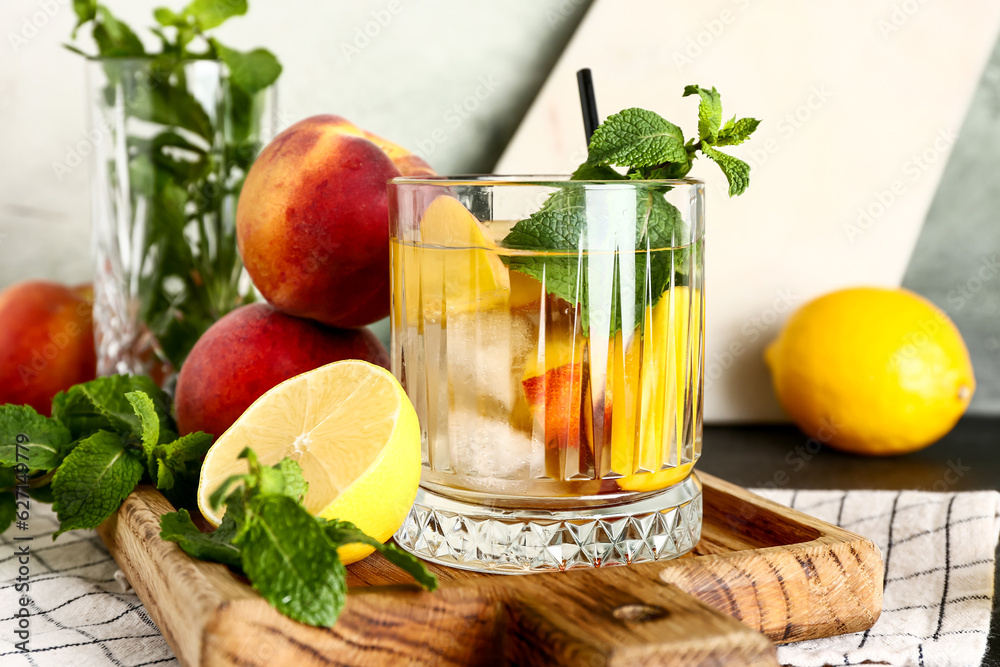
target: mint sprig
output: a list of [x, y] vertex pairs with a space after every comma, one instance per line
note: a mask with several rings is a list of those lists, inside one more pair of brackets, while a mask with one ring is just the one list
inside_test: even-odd
[[437, 579], [416, 558], [392, 545], [383, 544], [365, 534], [350, 522], [325, 520], [311, 516], [301, 502], [308, 487], [298, 463], [287, 457], [272, 467], [262, 466], [252, 450], [246, 448], [239, 457], [247, 459], [249, 473], [231, 476], [212, 493], [210, 502], [216, 510], [225, 503], [226, 509], [221, 525], [212, 533], [202, 533], [184, 510], [161, 516], [161, 538], [175, 542], [192, 557], [219, 562], [241, 570], [260, 594], [280, 612], [300, 622], [318, 626], [330, 626], [335, 623], [346, 601], [346, 570], [336, 553], [339, 547], [356, 542], [374, 546], [391, 562], [411, 574], [420, 585], [429, 590], [436, 589]]
[[[540, 254], [503, 256], [509, 268], [541, 281], [547, 293], [579, 308], [581, 327], [586, 336], [593, 326], [612, 335], [627, 322], [637, 322], [645, 305], [655, 305], [671, 284], [685, 284], [690, 234], [681, 212], [664, 198], [671, 186], [648, 181], [683, 178], [689, 173], [699, 152], [718, 164], [728, 179], [730, 197], [744, 193], [749, 184], [750, 165], [716, 148], [741, 144], [754, 132], [761, 121], [752, 118], [732, 119], [724, 124], [719, 91], [691, 85], [684, 88], [684, 96], [699, 95], [698, 137], [686, 140], [681, 129], [652, 111], [632, 107], [610, 116], [592, 133], [586, 162], [574, 170], [570, 181], [644, 181], [636, 185], [634, 202], [624, 201], [625, 190], [602, 189], [589, 195], [587, 183], [559, 187], [534, 214], [514, 225], [501, 245], [509, 249], [534, 251]], [[639, 254], [633, 262], [604, 267], [591, 267], [596, 260], [585, 252], [592, 248]], [[621, 224], [622, 211], [635, 211], [635, 230]]]
[[687, 85], [682, 96], [698, 95], [700, 99], [698, 110], [698, 139], [685, 140], [680, 128], [651, 111], [635, 108], [627, 109], [608, 117], [595, 131], [590, 142], [587, 163], [596, 166], [613, 166], [627, 168], [629, 177], [639, 179], [681, 178], [689, 172], [699, 152], [716, 162], [727, 176], [730, 197], [742, 194], [748, 188], [750, 167], [743, 161], [717, 150], [717, 146], [728, 146], [742, 144], [756, 129], [761, 121], [752, 118], [732, 119], [722, 126], [723, 115], [720, 95], [714, 87], [708, 89], [695, 85]]
[[51, 418], [44, 417], [28, 406], [0, 405], [0, 527], [6, 528], [4, 513], [18, 483], [27, 484], [31, 498], [41, 502], [51, 502], [61, 524], [54, 537], [68, 530], [96, 527], [113, 514], [136, 485], [143, 481], [154, 484], [178, 503], [190, 502], [182, 494], [197, 485], [198, 464], [211, 443], [211, 436], [197, 432], [178, 439], [167, 395], [146, 376], [108, 376], [75, 386], [54, 396]]

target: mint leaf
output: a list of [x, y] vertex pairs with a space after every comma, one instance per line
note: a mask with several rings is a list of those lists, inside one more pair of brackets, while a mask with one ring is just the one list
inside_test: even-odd
[[11, 490], [0, 491], [0, 535], [7, 530], [16, 517], [17, 512], [15, 495]]
[[51, 505], [54, 501], [51, 484], [46, 484], [38, 487], [29, 487], [28, 493], [31, 498]]
[[0, 490], [13, 488], [17, 483], [16, 473], [13, 467], [0, 467]]
[[[663, 188], [654, 186], [623, 190], [620, 196], [636, 198], [628, 202], [616, 202], [607, 191], [594, 197], [589, 211], [586, 186], [575, 187], [566, 186], [553, 193], [538, 212], [514, 225], [503, 243], [506, 248], [553, 252], [528, 256], [512, 254], [503, 258], [510, 268], [539, 280], [549, 294], [581, 307], [581, 323], [585, 336], [593, 324], [613, 334], [625, 326], [633, 326], [641, 317], [643, 306], [656, 303], [669, 286], [675, 272], [673, 267], [683, 265], [683, 250], [671, 250], [684, 242], [683, 215], [663, 198]], [[568, 249], [588, 249], [589, 242], [602, 249], [619, 248], [619, 253], [612, 258], [615, 264], [599, 271], [590, 270], [587, 265], [595, 259]], [[619, 220], [625, 206], [635, 207], [634, 229], [623, 229]], [[604, 276], [607, 282], [593, 285], [582, 277]]]
[[116, 511], [141, 478], [143, 470], [140, 452], [126, 448], [119, 434], [106, 431], [99, 431], [78, 443], [62, 462], [52, 479], [53, 507], [60, 521], [60, 527], [53, 538], [69, 530], [80, 528], [95, 528]]
[[238, 484], [246, 485], [251, 475], [241, 474], [235, 474], [230, 476], [225, 480], [210, 494], [208, 502], [210, 507], [214, 510], [218, 510], [223, 504], [228, 504], [228, 499], [231, 495], [240, 493], [239, 490], [233, 490], [233, 487]]
[[757, 128], [761, 121], [751, 118], [742, 118], [737, 121], [734, 117], [723, 127], [714, 143], [714, 146], [738, 145], [744, 142]]
[[741, 195], [747, 189], [749, 182], [750, 166], [741, 160], [708, 146], [703, 146], [701, 150], [708, 157], [718, 164], [724, 173], [729, 184], [729, 197]]
[[305, 479], [301, 466], [297, 461], [286, 457], [277, 463], [273, 468], [277, 470], [282, 474], [283, 480], [283, 486], [282, 493], [301, 503], [308, 489], [308, 484]]
[[228, 518], [234, 509], [230, 506], [222, 523], [214, 532], [202, 533], [193, 522], [187, 510], [164, 514], [160, 519], [160, 535], [163, 540], [176, 542], [188, 555], [201, 560], [209, 560], [222, 563], [235, 568], [241, 568], [240, 549], [230, 542], [236, 533], [236, 523]]
[[688, 160], [684, 139], [680, 128], [651, 111], [637, 108], [630, 108], [609, 117], [593, 132], [589, 148], [588, 163], [610, 163], [614, 165], [633, 167], [653, 166], [665, 162], [676, 162]]
[[571, 175], [571, 180], [624, 180], [627, 178], [608, 165], [587, 162], [580, 165]]
[[364, 533], [352, 523], [344, 521], [328, 521], [318, 518], [319, 522], [330, 541], [337, 547], [355, 543], [365, 544], [373, 547], [383, 555], [387, 560], [408, 573], [424, 588], [431, 591], [436, 590], [438, 583], [437, 578], [424, 565], [421, 561], [414, 556], [390, 543], [382, 543]]
[[97, 10], [97, 0], [73, 0], [73, 7], [74, 11], [77, 16], [77, 20], [70, 37], [75, 38], [79, 28], [88, 22], [94, 20]]
[[147, 470], [153, 471], [153, 450], [157, 446], [160, 435], [160, 421], [152, 401], [146, 393], [139, 391], [131, 391], [124, 394], [140, 421], [140, 434], [143, 450], [146, 456]]
[[194, 0], [183, 10], [183, 14], [194, 18], [202, 30], [214, 28], [220, 25], [232, 16], [243, 15], [247, 12], [247, 0]]
[[704, 141], [713, 142], [720, 128], [722, 116], [722, 111], [720, 95], [714, 87], [708, 90], [696, 85], [687, 85], [682, 96], [686, 97], [693, 94], [698, 94], [701, 99], [699, 106], [699, 121], [698, 126], [700, 139]]
[[154, 19], [161, 25], [165, 27], [175, 27], [182, 28], [188, 26], [187, 18], [184, 15], [175, 13], [170, 9], [165, 7], [155, 8], [153, 13]]
[[53, 416], [68, 427], [74, 438], [84, 437], [100, 430], [110, 430], [124, 435], [131, 434], [142, 436], [142, 425], [126, 393], [140, 391], [146, 394], [152, 402], [158, 418], [161, 436], [172, 431], [172, 421], [169, 415], [170, 398], [147, 376], [114, 375], [100, 378], [71, 387], [68, 391], [57, 394], [53, 401]]
[[101, 57], [128, 57], [145, 56], [145, 51], [142, 43], [132, 30], [124, 23], [116, 19], [104, 5], [97, 5], [96, 11], [97, 15], [96, 22], [93, 29], [93, 36], [98, 45]]
[[334, 624], [346, 600], [346, 571], [335, 549], [316, 520], [300, 505], [288, 496], [267, 494], [252, 498], [247, 510], [248, 526], [236, 541], [241, 550], [241, 565], [256, 590], [277, 610], [295, 620], [315, 626], [330, 626]]
[[202, 432], [194, 432], [186, 435], [170, 443], [159, 445], [153, 448], [149, 465], [150, 476], [158, 489], [172, 489], [180, 477], [196, 478], [200, 462], [206, 454], [212, 443], [212, 436]]
[[272, 467], [262, 466], [259, 462], [254, 451], [246, 447], [237, 457], [248, 459], [249, 473], [231, 475], [218, 486], [209, 496], [209, 505], [214, 509], [218, 509], [224, 502], [229, 503], [228, 499], [235, 485], [242, 484], [246, 494], [262, 494], [285, 495], [298, 502], [304, 496], [308, 486], [304, 478], [300, 465], [295, 461], [286, 457]]
[[13, 466], [26, 463], [29, 473], [40, 472], [48, 472], [58, 467], [68, 451], [71, 440], [70, 431], [56, 420], [42, 416], [29, 406], [7, 404], [0, 406], [0, 466]]
[[216, 40], [212, 40], [221, 60], [225, 63], [230, 71], [231, 82], [251, 95], [272, 85], [282, 73], [282, 67], [276, 57], [270, 52], [265, 49], [259, 48], [249, 52], [241, 52], [221, 45]]

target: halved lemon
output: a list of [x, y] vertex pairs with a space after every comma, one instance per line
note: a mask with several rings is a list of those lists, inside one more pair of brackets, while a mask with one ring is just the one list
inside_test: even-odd
[[403, 287], [403, 298], [394, 295], [394, 307], [397, 318], [401, 313], [400, 302], [405, 300], [407, 317], [414, 326], [421, 317], [431, 319], [445, 317], [448, 312], [464, 313], [506, 305], [510, 290], [509, 274], [499, 255], [497, 246], [479, 220], [459, 200], [443, 194], [430, 203], [420, 220], [420, 245], [412, 245], [394, 240], [392, 244], [394, 284]]
[[[207, 498], [230, 475], [248, 472], [246, 460], [237, 458], [245, 447], [253, 448], [262, 464], [273, 465], [287, 456], [299, 462], [309, 485], [304, 504], [309, 513], [325, 518], [349, 521], [371, 536], [385, 543], [401, 526], [415, 499], [421, 471], [420, 433], [416, 414], [403, 388], [391, 374], [383, 368], [355, 359], [329, 364], [287, 380], [265, 393], [213, 444], [202, 465], [198, 494], [199, 508], [207, 520], [217, 527], [223, 516], [211, 508]], [[341, 548], [338, 553], [345, 564], [362, 559], [372, 552], [374, 548], [356, 544]]]

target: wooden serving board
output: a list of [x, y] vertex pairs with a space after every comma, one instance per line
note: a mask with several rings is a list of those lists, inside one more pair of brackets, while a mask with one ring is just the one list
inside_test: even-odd
[[313, 628], [282, 617], [226, 566], [190, 559], [176, 544], [159, 539], [159, 516], [173, 509], [158, 491], [141, 486], [98, 531], [183, 666], [194, 666], [451, 665], [543, 664], [548, 665], [776, 665], [774, 644], [860, 631], [873, 625], [881, 611], [883, 566], [877, 547], [867, 539], [762, 498], [712, 476], [700, 474], [704, 487], [704, 525], [701, 540], [692, 555], [672, 561], [524, 576], [485, 575], [430, 565], [442, 583], [435, 593], [421, 592], [406, 576], [376, 555], [349, 567], [350, 594], [343, 613], [334, 628]]

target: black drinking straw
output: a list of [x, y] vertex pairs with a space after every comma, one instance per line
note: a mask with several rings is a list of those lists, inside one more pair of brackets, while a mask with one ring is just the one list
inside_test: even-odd
[[592, 135], [599, 123], [591, 71], [588, 67], [577, 71], [577, 78], [584, 124], [585, 133], [588, 146]]

